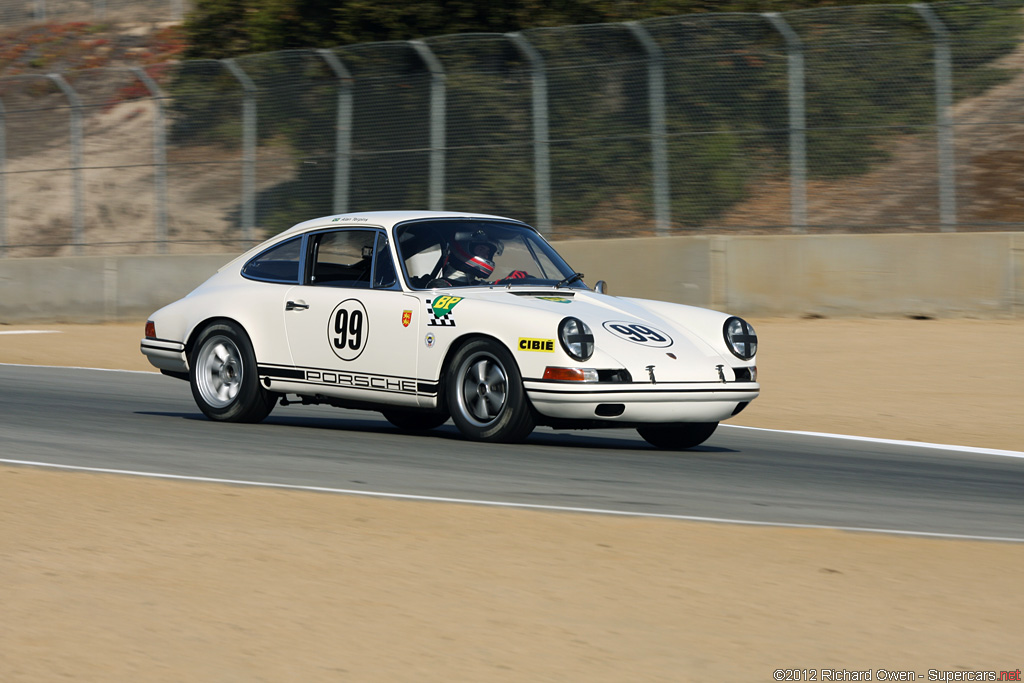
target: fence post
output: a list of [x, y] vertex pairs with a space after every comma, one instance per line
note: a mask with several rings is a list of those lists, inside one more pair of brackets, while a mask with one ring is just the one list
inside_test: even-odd
[[625, 24], [646, 52], [648, 59], [649, 120], [652, 152], [652, 170], [653, 192], [656, 232], [657, 236], [668, 236], [671, 226], [671, 198], [666, 136], [665, 93], [664, 78], [664, 53], [645, 28], [634, 20]]
[[534, 143], [535, 193], [537, 229], [544, 235], [550, 235], [552, 230], [550, 153], [548, 102], [548, 90], [545, 65], [541, 54], [521, 33], [513, 32], [504, 34], [530, 63], [532, 84], [532, 108]]
[[233, 59], [228, 58], [220, 60], [243, 87], [243, 159], [242, 202], [241, 218], [243, 238], [250, 246], [253, 241], [253, 233], [255, 222], [256, 139], [257, 112], [256, 107], [256, 87], [253, 81], [237, 64]]
[[327, 63], [339, 80], [336, 127], [335, 169], [333, 201], [333, 213], [338, 214], [348, 212], [350, 185], [352, 118], [353, 113], [352, 104], [353, 77], [338, 57], [328, 49], [316, 50]]
[[935, 86], [939, 177], [940, 226], [943, 232], [955, 232], [957, 225], [954, 137], [952, 114], [952, 72], [948, 30], [940, 19], [929, 6], [922, 4], [911, 5], [926, 22], [935, 39], [934, 53], [935, 67]]
[[47, 78], [54, 82], [57, 86], [68, 99], [70, 106], [70, 129], [72, 157], [71, 161], [73, 204], [72, 227], [73, 251], [77, 256], [83, 252], [84, 220], [84, 208], [82, 174], [82, 107], [80, 99], [75, 91], [60, 74], [48, 74]]
[[446, 119], [446, 77], [443, 67], [438, 59], [424, 42], [413, 39], [410, 43], [426, 66], [431, 75], [430, 140], [430, 166], [429, 209], [438, 211], [443, 210], [445, 189]]
[[807, 229], [806, 178], [806, 132], [804, 59], [802, 42], [797, 34], [779, 14], [773, 12], [762, 14], [783, 37], [787, 46], [789, 106], [790, 150], [791, 218], [794, 232], [805, 233]]
[[131, 67], [133, 71], [149, 92], [155, 108], [153, 129], [154, 185], [156, 215], [154, 227], [158, 253], [166, 253], [168, 232], [167, 189], [166, 136], [165, 119], [162, 100], [165, 96], [157, 83], [140, 67]]

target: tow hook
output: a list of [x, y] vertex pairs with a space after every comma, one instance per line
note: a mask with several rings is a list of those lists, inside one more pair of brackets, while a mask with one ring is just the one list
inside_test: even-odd
[[720, 364], [716, 366], [721, 383], [726, 383], [727, 381], [723, 370], [724, 366]]

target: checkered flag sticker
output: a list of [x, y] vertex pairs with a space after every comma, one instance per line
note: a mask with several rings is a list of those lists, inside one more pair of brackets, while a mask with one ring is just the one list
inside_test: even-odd
[[432, 300], [426, 299], [427, 309], [427, 326], [434, 326], [455, 327], [456, 323], [451, 310], [448, 310], [440, 316], [437, 315], [437, 310], [432, 304]]

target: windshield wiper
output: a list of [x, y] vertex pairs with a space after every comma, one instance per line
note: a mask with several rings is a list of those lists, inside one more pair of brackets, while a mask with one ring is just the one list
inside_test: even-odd
[[563, 279], [553, 286], [557, 289], [561, 287], [570, 285], [584, 277], [584, 273], [576, 272], [569, 276]]

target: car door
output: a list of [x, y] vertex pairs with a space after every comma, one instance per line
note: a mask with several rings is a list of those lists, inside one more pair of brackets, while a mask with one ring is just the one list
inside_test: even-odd
[[284, 328], [284, 313], [283, 298], [289, 290], [302, 281], [302, 255], [303, 237], [299, 235], [281, 242], [253, 257], [241, 268], [241, 275], [250, 282], [232, 292], [229, 305], [245, 312], [245, 316], [241, 319], [252, 343], [260, 368], [260, 374], [274, 381], [282, 371], [287, 375], [291, 357]]
[[397, 282], [397, 274], [385, 231], [376, 229], [358, 228], [339, 228], [310, 234], [307, 240], [306, 271], [303, 283], [288, 290], [285, 297], [285, 328], [294, 366], [305, 385], [304, 393], [316, 393], [350, 399], [410, 406], [416, 406], [416, 327], [412, 319], [421, 314], [414, 296], [403, 293]]

